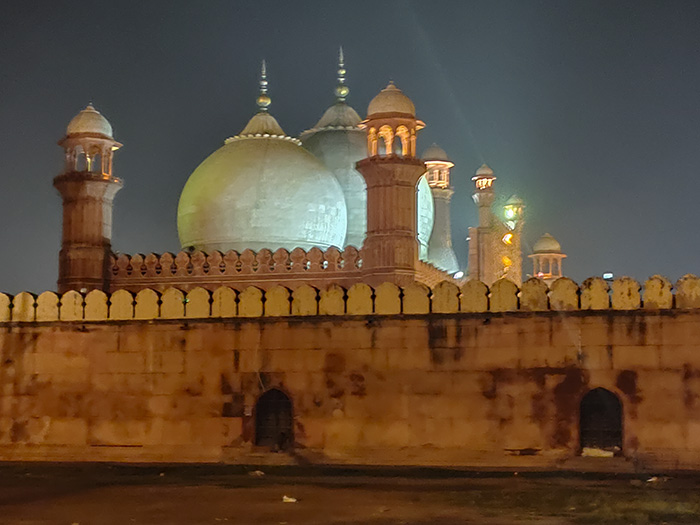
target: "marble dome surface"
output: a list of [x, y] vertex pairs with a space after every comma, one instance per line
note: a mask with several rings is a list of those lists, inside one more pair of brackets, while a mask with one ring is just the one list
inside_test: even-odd
[[225, 144], [205, 159], [189, 178], [181, 194], [178, 210], [178, 230], [182, 248], [192, 247], [205, 251], [233, 249], [237, 251], [285, 248], [289, 250], [300, 247], [306, 250], [315, 247], [325, 249], [331, 246], [343, 247], [346, 233], [347, 212], [343, 190], [333, 174], [311, 153], [302, 148], [298, 140], [285, 135], [275, 118], [262, 111], [253, 117], [240, 135], [227, 140]]
[[415, 106], [411, 100], [398, 88], [391, 81], [385, 89], [375, 96], [369, 104], [367, 112], [368, 116], [375, 114], [386, 113], [401, 113], [415, 116]]
[[441, 161], [450, 162], [446, 152], [441, 147], [434, 143], [425, 150], [421, 158], [425, 161]]
[[65, 134], [70, 135], [81, 133], [91, 133], [100, 134], [112, 138], [113, 130], [111, 125], [105, 117], [90, 104], [86, 108], [79, 112], [69, 123]]
[[417, 186], [417, 236], [419, 244], [419, 258], [424, 261], [428, 261], [428, 247], [434, 224], [434, 203], [431, 189], [427, 180], [426, 174], [419, 179]]
[[559, 242], [552, 236], [548, 233], [546, 233], [533, 245], [533, 253], [537, 254], [556, 253], [561, 253], [561, 246]]
[[367, 214], [366, 184], [364, 178], [355, 168], [356, 163], [367, 156], [365, 132], [358, 127], [361, 119], [354, 109], [342, 101], [338, 101], [327, 109], [317, 124], [312, 128], [302, 133], [301, 137], [304, 147], [323, 163], [336, 177], [344, 193], [347, 210], [347, 228], [345, 244], [361, 248], [366, 234]]

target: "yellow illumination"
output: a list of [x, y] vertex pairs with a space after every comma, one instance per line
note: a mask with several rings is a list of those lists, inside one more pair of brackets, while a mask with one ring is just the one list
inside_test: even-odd
[[491, 187], [494, 179], [486, 178], [482, 178], [484, 179], [476, 179], [476, 187], [480, 190], [482, 190], [487, 189]]
[[502, 238], [502, 242], [507, 245], [512, 245], [514, 235], [511, 233], [506, 233]]
[[508, 267], [512, 266], [513, 263], [511, 259], [507, 256], [503, 256], [502, 258], [502, 262], [504, 266], [504, 267], [508, 268]]

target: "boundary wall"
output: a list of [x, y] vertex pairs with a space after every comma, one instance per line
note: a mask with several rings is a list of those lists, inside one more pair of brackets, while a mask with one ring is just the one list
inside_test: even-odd
[[[445, 282], [434, 287], [355, 284], [346, 290], [336, 284], [320, 290], [304, 285], [292, 291], [284, 287], [179, 291], [104, 292], [0, 296], [0, 461], [234, 462], [296, 461], [323, 464], [443, 465], [488, 468], [560, 468], [601, 470], [664, 469], [700, 469], [700, 278], [687, 275], [675, 284], [655, 275], [643, 285], [622, 277], [611, 284], [595, 277], [579, 285], [568, 279], [559, 279], [548, 289], [541, 280], [529, 280], [519, 289], [509, 281], [498, 281], [490, 288], [472, 280], [460, 288]], [[580, 457], [580, 408], [584, 397], [600, 387], [619, 399], [621, 407], [621, 456], [607, 459]], [[263, 394], [275, 388], [292, 401], [294, 447], [290, 454], [272, 454], [256, 446], [256, 416]]]
[[223, 286], [211, 292], [203, 287], [195, 287], [186, 292], [172, 286], [161, 292], [147, 288], [134, 293], [123, 289], [109, 295], [99, 290], [94, 290], [84, 295], [76, 291], [69, 291], [60, 296], [50, 290], [37, 296], [29, 292], [22, 292], [14, 296], [0, 293], [0, 322], [154, 319], [256, 317], [274, 317], [294, 315], [383, 315], [406, 314], [503, 312], [510, 311], [631, 310], [641, 309], [654, 310], [700, 308], [700, 278], [689, 274], [680, 279], [674, 286], [662, 276], [653, 276], [645, 282], [643, 289], [637, 281], [626, 277], [616, 279], [611, 286], [601, 278], [588, 278], [580, 287], [569, 278], [560, 278], [548, 288], [543, 280], [532, 278], [519, 287], [507, 279], [498, 280], [490, 288], [478, 281], [467, 281], [461, 288], [445, 280], [431, 288], [418, 282], [402, 288], [390, 283], [384, 283], [374, 288], [362, 283], [356, 283], [346, 289], [335, 283], [321, 290], [304, 283], [293, 290], [278, 284], [264, 290], [253, 285], [239, 290]]

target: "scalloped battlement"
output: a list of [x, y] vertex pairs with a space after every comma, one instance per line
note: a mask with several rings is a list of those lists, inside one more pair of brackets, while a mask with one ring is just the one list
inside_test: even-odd
[[247, 249], [240, 253], [232, 250], [225, 253], [217, 251], [208, 254], [201, 251], [143, 255], [112, 254], [110, 260], [112, 275], [110, 282], [110, 290], [127, 289], [135, 291], [150, 287], [162, 290], [173, 286], [186, 290], [201, 286], [212, 291], [223, 285], [237, 285], [254, 284], [264, 289], [280, 283], [291, 287], [314, 283], [320, 286], [330, 284], [330, 280], [348, 285], [360, 279], [362, 262], [361, 251], [349, 245], [343, 252], [333, 246], [324, 251], [315, 247], [307, 251], [297, 248], [290, 252], [282, 248], [274, 252], [265, 249], [257, 252]]
[[[643, 287], [635, 280], [625, 277], [615, 279], [610, 287], [601, 277], [589, 278], [580, 285], [567, 278], [560, 278], [549, 287], [542, 280], [531, 278], [519, 288], [509, 280], [500, 279], [490, 289], [480, 281], [467, 281], [461, 288], [447, 281], [436, 284], [432, 289], [418, 282], [401, 288], [391, 283], [384, 283], [374, 288], [362, 283], [355, 283], [347, 289], [337, 284], [332, 284], [320, 290], [305, 283], [293, 289], [277, 284], [264, 290], [254, 286], [236, 289], [221, 285], [212, 292], [199, 285], [186, 292], [171, 286], [160, 292], [147, 287], [135, 294], [125, 289], [116, 290], [111, 295], [95, 290], [83, 295], [75, 291], [69, 291], [60, 296], [50, 290], [39, 295], [23, 292], [13, 296], [0, 293], [0, 322], [99, 321], [141, 319], [264, 317], [329, 315], [370, 315], [479, 313], [606, 310], [679, 310], [700, 308], [700, 278], [694, 275], [685, 275], [674, 285], [659, 275], [648, 278]], [[178, 268], [196, 276], [204, 266], [189, 259], [191, 266], [186, 266], [182, 257], [180, 265], [169, 271], [175, 276]], [[321, 264], [317, 257], [312, 264]]]

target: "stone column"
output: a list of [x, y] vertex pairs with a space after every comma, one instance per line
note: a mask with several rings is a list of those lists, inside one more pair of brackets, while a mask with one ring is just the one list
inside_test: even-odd
[[418, 259], [418, 248], [416, 218], [416, 189], [418, 181], [425, 171], [425, 165], [419, 158], [387, 157], [371, 157], [357, 162], [357, 168], [365, 179], [367, 186], [367, 234], [363, 248], [363, 268], [368, 284], [375, 285], [388, 281], [404, 286], [414, 281]]
[[71, 172], [60, 175], [54, 179], [54, 185], [61, 194], [63, 201], [63, 218], [62, 245], [59, 256], [59, 270], [58, 289], [60, 293], [70, 290], [86, 290], [99, 289], [107, 292], [109, 285], [109, 262], [111, 250], [112, 220], [113, 199], [123, 185], [118, 179], [84, 171], [85, 172]]

